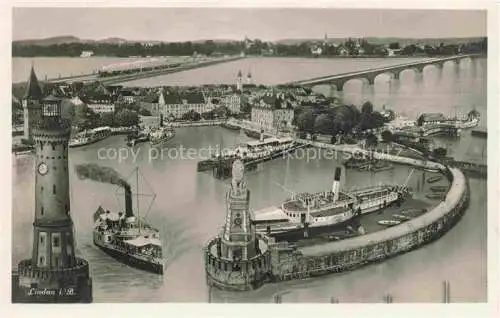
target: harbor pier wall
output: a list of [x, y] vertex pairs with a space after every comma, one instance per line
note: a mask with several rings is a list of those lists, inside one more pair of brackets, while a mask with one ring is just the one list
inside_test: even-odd
[[299, 279], [331, 273], [336, 273], [354, 269], [367, 264], [384, 260], [409, 251], [431, 242], [442, 236], [459, 221], [469, 203], [469, 186], [467, 178], [459, 168], [452, 166], [446, 166], [437, 162], [421, 160], [382, 153], [368, 151], [352, 145], [347, 146], [335, 145], [307, 141], [303, 144], [350, 153], [356, 153], [373, 156], [374, 158], [417, 167], [442, 173], [450, 181], [450, 187], [446, 195], [438, 205], [422, 215], [395, 226], [379, 231], [339, 241], [335, 241], [303, 247], [298, 247], [286, 242], [275, 243], [271, 237], [258, 237], [261, 242], [265, 247], [265, 251], [257, 256], [255, 260], [241, 261], [227, 260], [217, 257], [212, 248], [216, 243], [217, 238], [210, 241], [204, 251], [205, 257], [205, 265], [208, 285], [227, 290], [248, 290], [257, 288], [267, 282], [277, 282], [286, 280]]
[[432, 210], [416, 218], [385, 230], [340, 241], [299, 248], [287, 248], [286, 244], [274, 249], [271, 273], [274, 280], [287, 280], [340, 272], [353, 269], [366, 264], [383, 260], [411, 250], [433, 241], [445, 234], [449, 229], [453, 227], [463, 214], [469, 201], [469, 192], [467, 180], [462, 172], [455, 168], [448, 168], [443, 172], [451, 184], [450, 190], [443, 201]]

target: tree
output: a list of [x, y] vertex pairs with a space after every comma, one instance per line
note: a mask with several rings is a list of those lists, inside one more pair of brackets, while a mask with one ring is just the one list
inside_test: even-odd
[[432, 151], [434, 157], [436, 157], [440, 158], [445, 157], [447, 153], [447, 149], [442, 147], [437, 147], [439, 148], [434, 149], [433, 152]]
[[394, 49], [395, 50], [400, 48], [400, 44], [397, 42], [392, 42], [394, 43], [390, 43], [389, 46], [390, 49]]
[[424, 115], [420, 115], [417, 119], [417, 126], [422, 126], [424, 122], [425, 118], [424, 119]]
[[243, 113], [250, 113], [251, 111], [251, 105], [247, 102], [243, 102], [240, 108], [240, 111]]
[[386, 130], [382, 132], [381, 135], [382, 140], [386, 142], [391, 142], [393, 139], [393, 135], [391, 131], [387, 130]]
[[101, 115], [100, 113], [99, 126], [108, 126], [113, 127], [115, 124], [115, 117], [113, 113], [102, 113]]
[[228, 107], [221, 105], [223, 106], [219, 106], [214, 109], [214, 115], [219, 118], [225, 118], [229, 117], [231, 113]]
[[480, 114], [476, 109], [471, 110], [468, 114], [467, 117], [469, 120], [472, 119], [479, 118]]
[[312, 110], [308, 109], [299, 114], [297, 118], [297, 124], [296, 124], [299, 130], [302, 131], [312, 133], [314, 129], [315, 117]]
[[84, 130], [91, 129], [97, 127], [99, 119], [99, 115], [97, 114], [85, 104], [75, 106], [74, 116], [72, 119], [73, 126], [74, 126], [79, 130]]
[[333, 121], [331, 117], [327, 114], [322, 114], [318, 116], [317, 116], [314, 123], [314, 131], [319, 133], [324, 134], [330, 135], [334, 133], [333, 129], [334, 127]]
[[369, 114], [373, 113], [373, 104], [371, 102], [367, 101], [362, 105], [361, 110], [362, 114]]
[[139, 123], [139, 117], [137, 113], [133, 111], [126, 109], [122, 109], [115, 114], [115, 125], [124, 127], [137, 126]]
[[402, 53], [404, 55], [414, 55], [417, 50], [417, 48], [416, 46], [412, 44], [413, 45], [409, 45], [403, 48]]
[[182, 115], [182, 120], [193, 121], [198, 121], [201, 119], [201, 115], [197, 112], [193, 111], [195, 110], [191, 110]]
[[205, 112], [201, 114], [201, 118], [203, 118], [205, 120], [213, 120], [215, 117], [215, 112], [213, 111], [207, 111], [209, 112]]
[[366, 147], [369, 148], [373, 148], [377, 146], [378, 142], [378, 138], [372, 133], [370, 133], [366, 138]]
[[336, 127], [345, 134], [351, 132], [354, 127], [358, 124], [360, 120], [361, 114], [359, 110], [356, 106], [352, 105], [344, 105], [333, 108], [331, 112], [333, 116], [333, 120]]

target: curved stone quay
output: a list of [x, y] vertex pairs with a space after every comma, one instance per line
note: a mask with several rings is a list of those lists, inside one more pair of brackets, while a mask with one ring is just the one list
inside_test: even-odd
[[[380, 159], [441, 172], [450, 182], [449, 190], [443, 200], [431, 210], [413, 219], [387, 229], [348, 239], [298, 248], [290, 245], [286, 242], [274, 243], [272, 239], [253, 233], [252, 237], [255, 241], [255, 246], [260, 246], [260, 253], [251, 259], [234, 261], [233, 259], [220, 257], [214, 251], [217, 242], [221, 238], [216, 238], [210, 241], [204, 250], [207, 284], [226, 290], [249, 290], [257, 288], [268, 282], [277, 282], [351, 270], [363, 265], [384, 260], [391, 257], [407, 252], [438, 239], [456, 224], [469, 204], [469, 188], [467, 179], [460, 169], [450, 166], [445, 166], [437, 162], [425, 161], [385, 154], [375, 153], [374, 156]], [[341, 151], [351, 153], [355, 151], [363, 153], [368, 151], [353, 146], [343, 147], [327, 145]]]

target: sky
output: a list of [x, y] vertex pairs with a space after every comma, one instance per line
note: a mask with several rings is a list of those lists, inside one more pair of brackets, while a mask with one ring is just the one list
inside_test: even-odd
[[457, 37], [470, 37], [487, 36], [486, 11], [474, 10], [419, 10], [357, 9], [327, 9], [217, 8], [13, 8], [13, 40], [32, 39], [66, 35], [95, 40], [112, 37], [117, 37], [129, 40], [156, 40], [169, 42], [214, 39], [227, 39], [242, 40], [246, 36], [252, 39], [257, 38], [267, 41], [283, 39], [323, 38], [326, 33], [329, 38], [366, 37], [434, 38]]

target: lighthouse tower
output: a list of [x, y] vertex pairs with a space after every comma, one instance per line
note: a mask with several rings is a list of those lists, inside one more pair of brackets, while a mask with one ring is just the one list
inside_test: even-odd
[[208, 285], [230, 290], [251, 290], [263, 284], [265, 278], [269, 274], [271, 266], [270, 261], [270, 253], [265, 243], [260, 246], [260, 241], [250, 220], [249, 209], [249, 202], [250, 192], [244, 179], [244, 163], [238, 159], [233, 163], [231, 184], [226, 194], [226, 204], [227, 210], [224, 228], [220, 235], [210, 241], [205, 249], [205, 265]]
[[25, 95], [23, 96], [22, 103], [24, 114], [24, 138], [32, 141], [32, 128], [39, 115], [40, 105], [42, 97], [42, 91], [32, 65], [27, 85]]
[[242, 74], [241, 70], [239, 70], [237, 76], [237, 81], [236, 86], [238, 87], [236, 87], [238, 91], [242, 91], [242, 83], [243, 85], [242, 78]]
[[[75, 253], [74, 230], [70, 210], [68, 163], [68, 143], [70, 135], [70, 123], [61, 117], [61, 99], [50, 96], [31, 106], [32, 110], [37, 105], [36, 113], [38, 117], [32, 120], [31, 134], [35, 145], [35, 208], [33, 228], [33, 242], [31, 258], [21, 261], [18, 265], [18, 271], [13, 280], [16, 284], [13, 294], [14, 302], [92, 302], [91, 282], [87, 260], [76, 257]], [[31, 79], [36, 78], [33, 71]]]
[[231, 185], [226, 195], [226, 199], [227, 213], [225, 226], [222, 237], [222, 256], [234, 260], [245, 260], [256, 255], [255, 244], [255, 237], [251, 230], [249, 211], [249, 194], [244, 177], [244, 166], [242, 160], [237, 160], [233, 163], [232, 174], [232, 180]]

